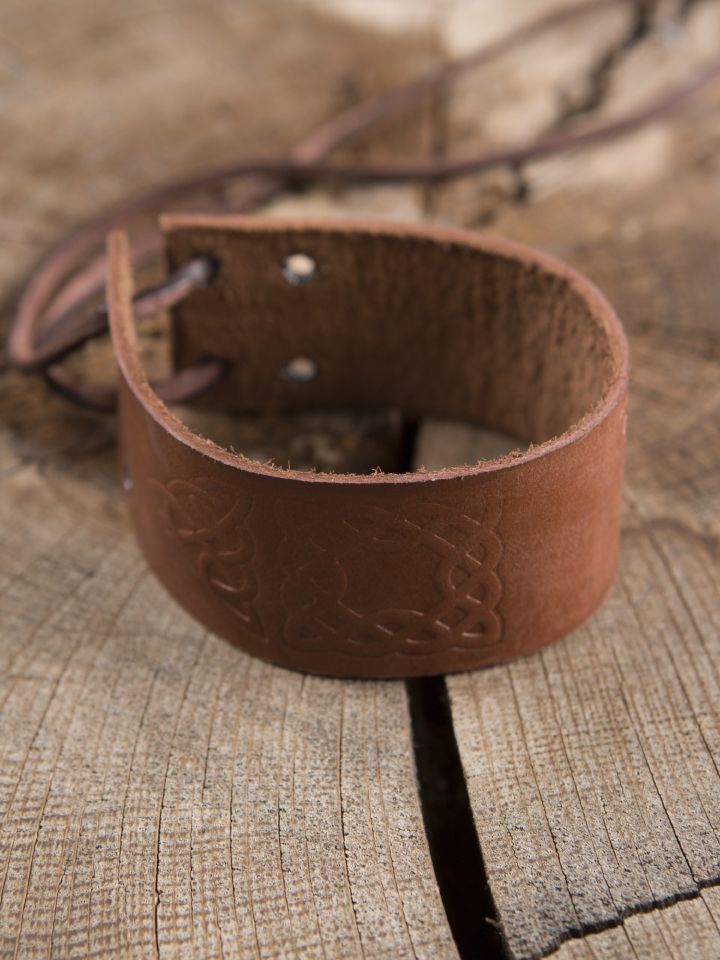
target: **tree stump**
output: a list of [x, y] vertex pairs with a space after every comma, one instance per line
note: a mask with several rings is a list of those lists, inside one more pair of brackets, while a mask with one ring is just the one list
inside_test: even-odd
[[[274, 201], [267, 212], [374, 214], [484, 227], [555, 252], [592, 276], [615, 304], [629, 331], [633, 370], [621, 570], [611, 598], [590, 623], [561, 643], [516, 663], [448, 678], [402, 682], [356, 682], [304, 677], [255, 661], [210, 635], [180, 610], [150, 575], [130, 534], [115, 476], [113, 419], [86, 413], [3, 365], [0, 378], [0, 957], [313, 957], [713, 958], [720, 955], [720, 637], [719, 623], [720, 285], [715, 252], [720, 236], [720, 91], [716, 86], [684, 112], [611, 144], [437, 187], [311, 189]], [[550, 9], [549, 0], [412, 4], [396, 0], [265, 3], [255, 0], [163, 6], [130, 0], [121, 7], [71, 0], [59, 10], [34, 0], [7, 0], [0, 16], [0, 72], [3, 77], [2, 279], [6, 328], [19, 284], [46, 246], [79, 220], [126, 194], [198, 168], [286, 149], [305, 132], [363, 96], [382, 91]], [[488, 71], [467, 77], [395, 126], [373, 134], [353, 155], [437, 155], [552, 129], [618, 111], [690, 73], [720, 45], [720, 6], [713, 0], [616, 8], [541, 38]], [[207, 429], [258, 458], [315, 460], [332, 469], [396, 469], [404, 438], [398, 418], [335, 415], [288, 422], [216, 421]], [[413, 463], [430, 467], [497, 455], [503, 440], [460, 425], [426, 422], [419, 427]], [[93, 375], [109, 369], [107, 349], [96, 344], [74, 363]], [[146, 343], [151, 363], [165, 363], [160, 327]]]

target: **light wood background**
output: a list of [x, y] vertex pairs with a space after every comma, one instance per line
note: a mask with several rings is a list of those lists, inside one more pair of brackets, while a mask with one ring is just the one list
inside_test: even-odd
[[[112, 419], [81, 412], [2, 364], [0, 391], [0, 957], [314, 957], [714, 958], [720, 955], [720, 642], [718, 597], [720, 545], [720, 89], [703, 94], [681, 117], [659, 122], [617, 143], [443, 186], [308, 191], [273, 202], [270, 212], [359, 213], [445, 221], [498, 232], [552, 251], [586, 271], [614, 301], [631, 335], [633, 378], [621, 572], [612, 597], [592, 623], [546, 652], [506, 666], [427, 683], [356, 683], [301, 677], [252, 660], [204, 632], [175, 606], [149, 574], [128, 531], [114, 472]], [[5, 0], [0, 11], [0, 278], [5, 326], [22, 279], [43, 250], [73, 224], [120, 196], [179, 173], [286, 148], [315, 125], [370, 92], [384, 90], [550, 9], [550, 0], [321, 0], [312, 5], [251, 0], [128, 0], [121, 5], [94, 0]], [[675, 82], [720, 50], [720, 4], [715, 0], [651, 4], [640, 18], [624, 7], [544, 38], [490, 70], [470, 77], [395, 128], [369, 138], [355, 156], [459, 152], [618, 111]], [[391, 456], [398, 424], [340, 419], [306, 421], [298, 449], [298, 424], [218, 424], [256, 456], [311, 456], [338, 467]], [[426, 465], [488, 453], [486, 437], [428, 422], [421, 427], [415, 461]], [[80, 362], [94, 371], [108, 364], [100, 347]]]

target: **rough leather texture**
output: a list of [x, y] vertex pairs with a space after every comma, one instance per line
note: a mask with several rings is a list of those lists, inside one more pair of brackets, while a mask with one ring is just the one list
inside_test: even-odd
[[[151, 567], [176, 599], [209, 628], [251, 653], [289, 668], [328, 675], [371, 677], [426, 675], [472, 668], [526, 654], [568, 633], [588, 617], [607, 594], [616, 567], [623, 463], [628, 359], [624, 333], [612, 310], [591, 284], [555, 260], [506, 242], [455, 229], [347, 222], [295, 223], [259, 218], [182, 216], [163, 218], [169, 263], [174, 268], [196, 254], [214, 258], [218, 272], [210, 286], [174, 308], [175, 354], [179, 367], [214, 357], [227, 361], [227, 373], [204, 401], [227, 412], [272, 412], [305, 408], [363, 409], [398, 407], [412, 417], [443, 416], [474, 422], [533, 442], [529, 450], [501, 459], [434, 472], [360, 476], [305, 473], [254, 463], [194, 434], [171, 414], [149, 386], [138, 358], [131, 301], [133, 287], [125, 235], [111, 235], [109, 295], [112, 335], [121, 375], [121, 458], [134, 526]], [[315, 259], [316, 274], [305, 284], [289, 284], [282, 269], [286, 256], [300, 252]], [[289, 360], [300, 355], [317, 364], [317, 378], [302, 384], [282, 375]]]

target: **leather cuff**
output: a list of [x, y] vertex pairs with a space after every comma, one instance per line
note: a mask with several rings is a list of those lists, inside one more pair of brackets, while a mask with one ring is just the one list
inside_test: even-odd
[[396, 677], [437, 674], [482, 666], [531, 652], [571, 631], [590, 615], [606, 595], [616, 569], [625, 429], [628, 357], [623, 329], [607, 302], [589, 282], [556, 260], [510, 243], [457, 229], [350, 222], [292, 222], [261, 218], [186, 216], [162, 218], [168, 261], [173, 270], [197, 256], [213, 259], [216, 274], [207, 288], [195, 292], [173, 308], [173, 350], [178, 368], [220, 358], [227, 371], [202, 402], [231, 413], [277, 413], [303, 409], [400, 409], [412, 418], [446, 417], [494, 428], [532, 445], [499, 460], [411, 474], [331, 475], [290, 470], [253, 462], [192, 432], [173, 415], [149, 385], [138, 356], [132, 304], [133, 284], [125, 234], [110, 235], [109, 307], [113, 343], [120, 371], [120, 449], [133, 523], [149, 564], [172, 595], [206, 627], [254, 655], [293, 669], [340, 677]]

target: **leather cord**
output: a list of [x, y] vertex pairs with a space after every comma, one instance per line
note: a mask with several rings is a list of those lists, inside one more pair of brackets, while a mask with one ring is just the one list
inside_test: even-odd
[[[679, 108], [700, 90], [720, 78], [720, 57], [687, 81], [659, 97], [614, 119], [541, 136], [524, 143], [496, 147], [471, 156], [358, 165], [330, 161], [331, 154], [372, 128], [409, 109], [471, 69], [485, 65], [544, 32], [608, 8], [628, 5], [642, 12], [648, 5], [640, 0], [585, 0], [556, 10], [457, 61], [435, 69], [406, 86], [358, 104], [307, 136], [285, 157], [244, 162], [166, 184], [138, 196], [123, 200], [65, 237], [32, 274], [20, 298], [8, 341], [9, 361], [22, 370], [40, 372], [51, 385], [80, 404], [103, 410], [113, 410], [116, 400], [114, 387], [73, 382], [63, 371], [60, 361], [89, 340], [107, 332], [107, 315], [104, 307], [90, 309], [87, 304], [104, 289], [107, 270], [106, 254], [96, 252], [108, 231], [154, 213], [184, 198], [235, 178], [252, 178], [231, 209], [234, 213], [252, 211], [288, 187], [312, 182], [361, 183], [438, 182], [503, 166], [513, 166], [572, 149], [585, 147], [619, 137]], [[139, 320], [171, 305], [210, 279], [206, 264], [196, 260], [154, 290], [142, 293], [136, 300], [136, 314]], [[222, 375], [222, 363], [211, 359], [178, 373], [168, 383], [155, 386], [165, 400], [186, 401], [206, 389]], [[130, 254], [135, 268], [158, 258], [163, 242], [158, 230], [138, 232], [131, 241]]]

